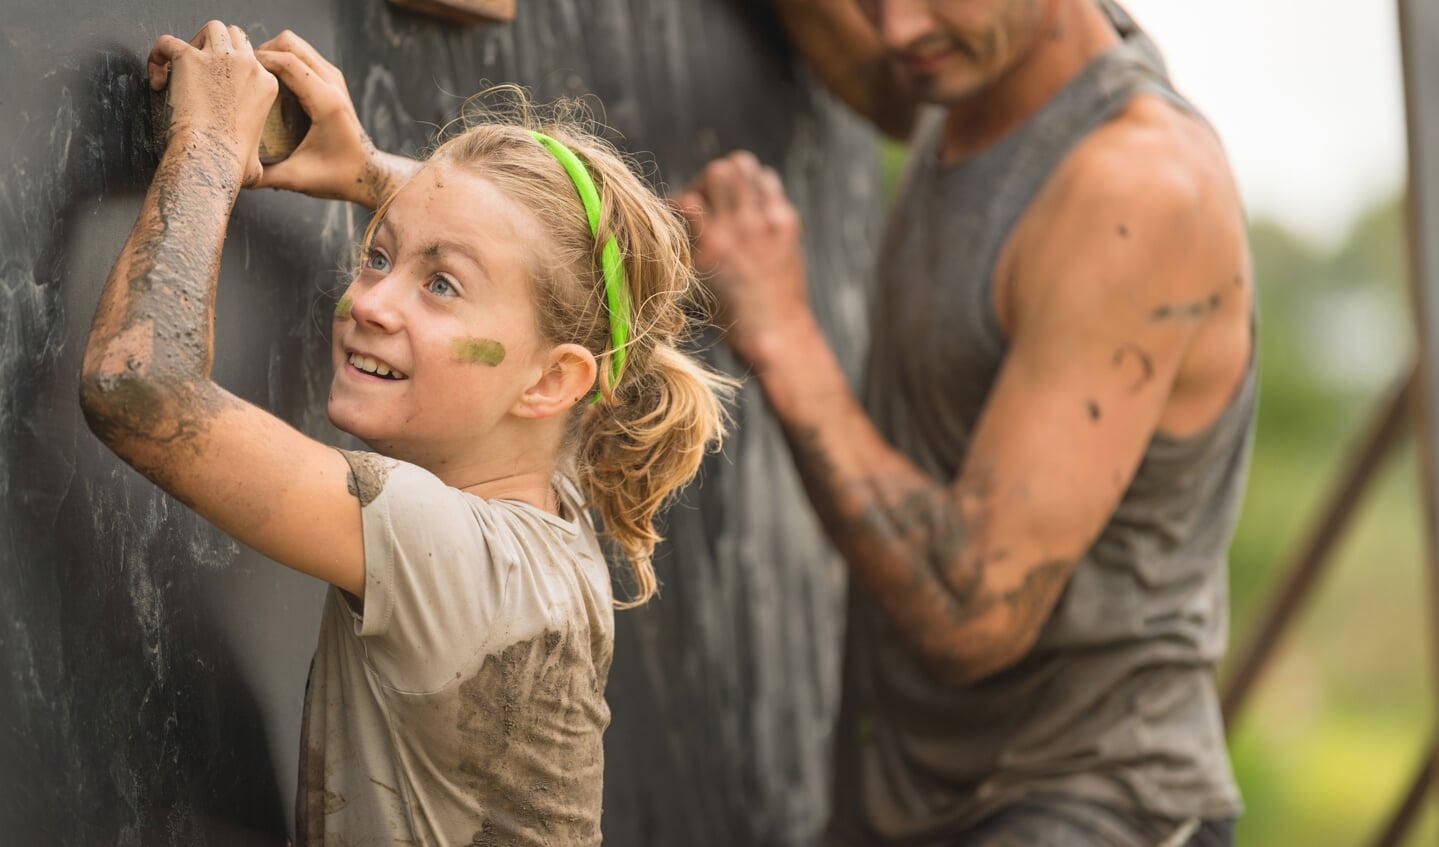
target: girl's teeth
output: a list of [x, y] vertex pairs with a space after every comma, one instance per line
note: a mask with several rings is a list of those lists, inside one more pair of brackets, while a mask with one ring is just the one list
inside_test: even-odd
[[367, 356], [353, 352], [349, 357], [350, 364], [363, 372], [394, 379], [405, 379], [406, 377], [386, 364]]

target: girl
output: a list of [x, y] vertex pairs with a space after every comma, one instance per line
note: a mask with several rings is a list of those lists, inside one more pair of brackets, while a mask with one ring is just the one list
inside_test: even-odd
[[[288, 32], [256, 53], [241, 30], [212, 21], [189, 43], [164, 35], [150, 55], [150, 84], [168, 88], [173, 117], [163, 157], [136, 224], [102, 293], [86, 351], [81, 396], [93, 432], [125, 460], [220, 528], [277, 561], [331, 583], [307, 691], [296, 820], [300, 844], [368, 843], [589, 845], [599, 843], [605, 682], [613, 647], [610, 579], [586, 507], [598, 509], [606, 535], [625, 553], [641, 603], [653, 593], [654, 515], [722, 436], [722, 399], [733, 386], [676, 349], [692, 274], [685, 227], [612, 150], [587, 133], [560, 126], [478, 125], [447, 141], [422, 165], [376, 153], [361, 132], [339, 71]], [[364, 236], [359, 270], [335, 311], [330, 419], [376, 452], [328, 449], [209, 380], [215, 287], [227, 220], [240, 186], [280, 185], [380, 207]], [[255, 151], [277, 81], [266, 65], [295, 91], [315, 123], [293, 158], [266, 176]]]

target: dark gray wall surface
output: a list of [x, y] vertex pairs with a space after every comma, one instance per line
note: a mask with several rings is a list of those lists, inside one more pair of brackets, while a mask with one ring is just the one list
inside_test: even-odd
[[[301, 702], [322, 587], [231, 542], [112, 457], [86, 430], [75, 399], [80, 352], [100, 287], [132, 223], [153, 167], [142, 62], [154, 37], [168, 31], [188, 37], [209, 16], [244, 25], [256, 42], [289, 26], [344, 68], [363, 121], [383, 148], [414, 154], [487, 81], [529, 85], [541, 100], [561, 94], [594, 94], [625, 149], [649, 153], [657, 181], [680, 186], [711, 156], [745, 146], [779, 169], [805, 219], [814, 297], [821, 319], [853, 374], [863, 348], [865, 288], [878, 209], [872, 136], [796, 71], [764, 4], [739, 0], [521, 0], [514, 24], [466, 29], [391, 9], [379, 0], [221, 3], [172, 1], [12, 2], [0, 22], [0, 634], [0, 844], [241, 844], [282, 842], [289, 822]], [[843, 579], [804, 502], [779, 435], [751, 385], [736, 411], [737, 432], [666, 520], [669, 539], [656, 559], [664, 593], [645, 609], [618, 614], [617, 655], [608, 690], [615, 720], [607, 737], [606, 840], [615, 845], [798, 845], [813, 837], [827, 812], [828, 747], [836, 701]], [[264, 191], [241, 196], [226, 244], [218, 307], [215, 378], [323, 441], [341, 439], [324, 421], [329, 313], [361, 212], [338, 204]], [[707, 356], [733, 371], [734, 363], [706, 337]]]

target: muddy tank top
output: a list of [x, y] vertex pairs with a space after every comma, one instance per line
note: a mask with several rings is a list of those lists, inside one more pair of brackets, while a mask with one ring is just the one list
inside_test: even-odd
[[[1023, 797], [1060, 793], [1172, 819], [1231, 817], [1241, 804], [1228, 761], [1213, 673], [1227, 634], [1227, 550], [1242, 496], [1257, 398], [1253, 357], [1248, 372], [1227, 409], [1205, 431], [1180, 439], [1156, 433], [1114, 515], [1081, 561], [1031, 653], [1012, 668], [972, 684], [956, 687], [934, 681], [886, 628], [883, 618], [858, 589], [851, 591], [831, 842], [839, 844], [949, 845], [945, 835]], [[1103, 2], [1124, 42], [1095, 59], [1027, 123], [988, 150], [950, 167], [937, 159], [942, 114], [921, 123], [879, 257], [865, 403], [876, 424], [892, 443], [937, 479], [953, 480], [962, 465], [967, 443], [1007, 349], [992, 303], [991, 280], [1002, 245], [1044, 181], [1078, 141], [1141, 93], [1155, 93], [1192, 112], [1169, 87], [1158, 52], [1121, 9]]]

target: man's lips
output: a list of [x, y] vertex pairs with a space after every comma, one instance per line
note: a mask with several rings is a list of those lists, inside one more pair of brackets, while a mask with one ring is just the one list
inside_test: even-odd
[[939, 50], [927, 51], [920, 53], [908, 53], [900, 54], [899, 58], [906, 68], [913, 73], [922, 74], [932, 73], [955, 53], [953, 47]]

